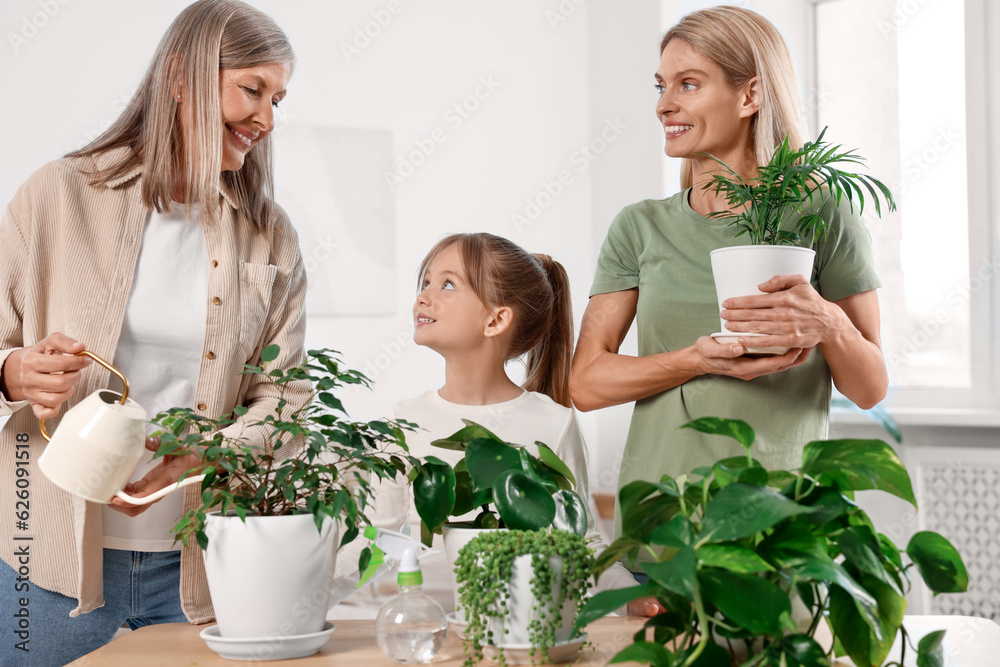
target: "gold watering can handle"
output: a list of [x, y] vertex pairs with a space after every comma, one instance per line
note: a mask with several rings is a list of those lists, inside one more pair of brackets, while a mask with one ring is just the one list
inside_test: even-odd
[[[119, 401], [119, 405], [124, 405], [127, 401], [130, 389], [129, 382], [122, 372], [106, 361], [98, 355], [88, 350], [84, 350], [76, 354], [76, 356], [85, 356], [89, 357], [107, 369], [121, 380], [124, 388]], [[46, 441], [52, 440], [46, 429], [44, 419], [40, 421], [40, 429], [42, 434]]]

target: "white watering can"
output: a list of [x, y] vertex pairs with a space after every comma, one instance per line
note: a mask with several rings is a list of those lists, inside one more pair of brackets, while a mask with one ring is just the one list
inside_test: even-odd
[[134, 505], [148, 504], [179, 488], [203, 481], [204, 475], [191, 476], [139, 499], [122, 492], [134, 472], [145, 451], [146, 412], [139, 404], [128, 398], [130, 383], [120, 371], [94, 353], [85, 350], [77, 354], [90, 357], [120, 378], [124, 386], [122, 394], [107, 389], [94, 392], [67, 412], [50, 438], [43, 419], [40, 423], [41, 433], [49, 443], [38, 460], [39, 468], [52, 482], [65, 491], [92, 502], [109, 504], [114, 496]]

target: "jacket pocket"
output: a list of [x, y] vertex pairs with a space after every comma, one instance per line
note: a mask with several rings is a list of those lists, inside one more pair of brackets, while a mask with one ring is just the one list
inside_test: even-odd
[[277, 267], [273, 265], [254, 264], [240, 261], [240, 328], [239, 343], [249, 354], [256, 349], [265, 331], [272, 295], [272, 290], [277, 272]]

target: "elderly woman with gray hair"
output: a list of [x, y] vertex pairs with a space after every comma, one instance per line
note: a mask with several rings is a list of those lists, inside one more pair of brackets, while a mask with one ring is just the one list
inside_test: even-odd
[[[243, 405], [260, 418], [279, 400], [267, 383], [241, 374], [245, 363], [257, 364], [263, 347], [279, 344], [278, 367], [291, 368], [303, 359], [305, 272], [294, 229], [274, 201], [270, 132], [294, 65], [294, 55], [285, 34], [268, 16], [237, 0], [201, 0], [185, 8], [164, 35], [141, 84], [122, 116], [91, 144], [37, 170], [17, 192], [0, 223], [0, 416], [11, 415], [0, 434], [0, 467], [4, 488], [15, 489], [17, 471], [26, 468], [30, 497], [3, 496], [8, 518], [15, 513], [15, 502], [30, 503], [30, 521], [17, 530], [12, 520], [0, 523], [2, 608], [0, 664], [62, 665], [108, 642], [124, 622], [133, 628], [155, 623], [211, 621], [213, 613], [199, 551], [175, 544], [169, 530], [200, 493], [196, 486], [148, 505], [131, 505], [118, 499], [104, 507], [72, 496], [53, 485], [38, 471], [37, 462], [45, 446], [37, 420], [55, 418], [81, 398], [106, 385], [109, 374], [77, 353], [86, 348], [112, 361], [131, 380], [133, 397], [152, 415], [169, 406], [186, 405], [209, 417], [228, 413]], [[125, 491], [144, 496], [175, 481], [198, 460], [188, 455], [149, 460], [159, 443], [147, 439], [148, 455]], [[27, 607], [31, 623], [19, 623], [16, 612]], [[263, 445], [263, 435], [248, 431], [242, 435]], [[15, 554], [12, 545], [23, 546], [27, 554]], [[292, 390], [291, 401], [306, 399]]]

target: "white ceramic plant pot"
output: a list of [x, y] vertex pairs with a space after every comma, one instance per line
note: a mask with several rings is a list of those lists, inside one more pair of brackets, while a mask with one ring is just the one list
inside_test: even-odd
[[[815, 250], [793, 246], [748, 245], [721, 248], [713, 250], [710, 254], [719, 307], [722, 311], [722, 304], [727, 298], [763, 294], [757, 286], [778, 275], [803, 275], [807, 279], [811, 278]], [[720, 332], [731, 331], [725, 327], [726, 321], [720, 319]]]
[[213, 514], [206, 519], [206, 531], [209, 541], [204, 558], [210, 592], [221, 636], [225, 638], [256, 638], [291, 637], [320, 632], [324, 627], [334, 575], [339, 532], [339, 523], [326, 517], [321, 532], [317, 530], [312, 514], [276, 516], [247, 516], [245, 524], [236, 515], [224, 516]]
[[454, 570], [460, 549], [478, 535], [491, 529], [461, 528], [452, 528], [445, 526], [442, 533], [447, 565], [447, 577], [453, 593], [454, 606], [459, 620], [464, 620], [464, 614], [459, 603], [458, 586]]
[[[498, 647], [530, 647], [529, 625], [542, 611], [547, 619], [551, 613], [549, 605], [538, 611], [532, 609], [539, 604], [531, 588], [534, 578], [533, 555], [522, 555], [515, 558], [512, 567], [511, 581], [507, 584], [510, 596], [507, 602], [507, 614], [491, 616], [487, 623], [487, 631], [492, 633]], [[559, 611], [561, 623], [556, 631], [554, 640], [557, 645], [569, 642], [578, 604], [575, 600], [569, 599], [564, 601]], [[554, 604], [558, 599], [564, 560], [559, 556], [550, 556], [549, 563], [554, 575], [551, 584], [551, 598]]]

